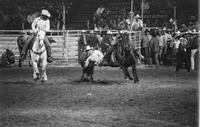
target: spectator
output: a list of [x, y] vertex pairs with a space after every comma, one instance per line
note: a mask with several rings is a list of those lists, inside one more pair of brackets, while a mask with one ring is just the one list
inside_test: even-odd
[[154, 58], [156, 65], [157, 70], [159, 67], [159, 62], [158, 58], [159, 48], [159, 39], [157, 37], [157, 33], [155, 29], [152, 34], [152, 38], [151, 38], [149, 46], [150, 50], [150, 64], [151, 66]]
[[147, 0], [143, 0], [142, 4], [141, 5], [141, 10], [143, 8], [144, 13], [147, 13], [150, 8], [149, 3]]
[[143, 26], [143, 21], [139, 18], [142, 18], [137, 14], [134, 18], [133, 22], [131, 26], [132, 30], [136, 31], [141, 30], [142, 30]]
[[164, 40], [164, 35], [162, 30], [159, 30], [159, 37], [158, 35], [159, 39], [159, 61], [161, 65], [163, 61], [163, 60], [162, 57], [163, 59], [162, 55], [163, 57], [162, 52], [163, 54]]
[[182, 63], [184, 62], [186, 66], [187, 71], [190, 71], [190, 67], [188, 58], [187, 57], [186, 47], [187, 41], [185, 38], [181, 37], [180, 40], [180, 42], [177, 55], [177, 56], [176, 71], [180, 71], [178, 70], [182, 67]]
[[128, 24], [125, 19], [124, 17], [120, 23], [119, 23], [117, 28], [120, 30], [128, 30]]
[[142, 39], [142, 54], [145, 58], [144, 59], [145, 64], [149, 64], [149, 58], [150, 60], [149, 55], [149, 43], [151, 39], [151, 36], [148, 29], [144, 32], [144, 35]]
[[97, 16], [101, 16], [101, 15], [105, 9], [103, 5], [102, 5], [97, 9], [96, 14]]

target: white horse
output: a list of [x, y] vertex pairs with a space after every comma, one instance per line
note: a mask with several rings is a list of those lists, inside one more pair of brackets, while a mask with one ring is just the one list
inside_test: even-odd
[[[46, 32], [41, 30], [37, 33], [37, 35], [35, 41], [34, 41], [32, 46], [30, 50], [31, 61], [33, 69], [33, 78], [35, 81], [41, 79], [42, 83], [43, 82], [47, 80], [46, 68], [47, 64], [47, 54], [44, 41], [46, 36]], [[40, 74], [38, 65], [40, 64], [41, 68], [41, 74]]]

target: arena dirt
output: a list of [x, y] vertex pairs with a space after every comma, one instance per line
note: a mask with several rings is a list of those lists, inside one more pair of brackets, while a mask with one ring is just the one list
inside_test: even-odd
[[150, 68], [139, 68], [138, 73], [140, 80], [139, 84], [134, 84], [133, 81], [124, 80], [121, 70], [117, 69], [101, 68], [96, 70], [94, 77], [95, 81], [94, 83], [80, 82], [81, 68], [77, 67], [49, 67], [47, 71], [49, 80], [45, 83], [35, 82], [32, 79], [32, 68], [21, 68], [2, 69], [0, 71], [0, 90], [1, 94], [0, 99], [1, 104], [0, 125], [2, 127], [74, 127], [197, 127], [197, 92], [198, 88], [197, 83], [197, 72], [186, 72], [184, 69], [177, 73], [174, 68], [162, 69], [162, 68], [158, 70]]

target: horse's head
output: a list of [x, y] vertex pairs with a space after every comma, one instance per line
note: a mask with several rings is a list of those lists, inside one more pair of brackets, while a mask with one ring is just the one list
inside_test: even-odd
[[40, 30], [37, 34], [36, 40], [39, 42], [39, 48], [42, 48], [44, 45], [44, 41], [46, 36], [46, 32], [42, 30]]
[[13, 52], [11, 51], [13, 50], [6, 49], [6, 53], [7, 59], [10, 64], [14, 64], [15, 62], [15, 56]]
[[46, 32], [42, 30], [40, 30], [37, 34], [38, 39], [41, 40], [45, 40], [46, 34]]

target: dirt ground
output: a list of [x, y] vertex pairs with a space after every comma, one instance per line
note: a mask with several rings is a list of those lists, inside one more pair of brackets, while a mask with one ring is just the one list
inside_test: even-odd
[[182, 70], [177, 73], [174, 68], [162, 68], [158, 70], [151, 68], [139, 68], [138, 73], [140, 80], [139, 84], [134, 84], [133, 81], [124, 80], [121, 70], [114, 68], [99, 68], [95, 70], [94, 83], [80, 82], [81, 68], [77, 67], [48, 67], [47, 73], [49, 80], [44, 83], [36, 82], [32, 80], [32, 69], [27, 67], [23, 68], [16, 68], [5, 69], [1, 68], [0, 71], [0, 101], [1, 105], [0, 123], [0, 127], [197, 127], [198, 117], [197, 110], [198, 112], [198, 97], [197, 72], [189, 72]]

